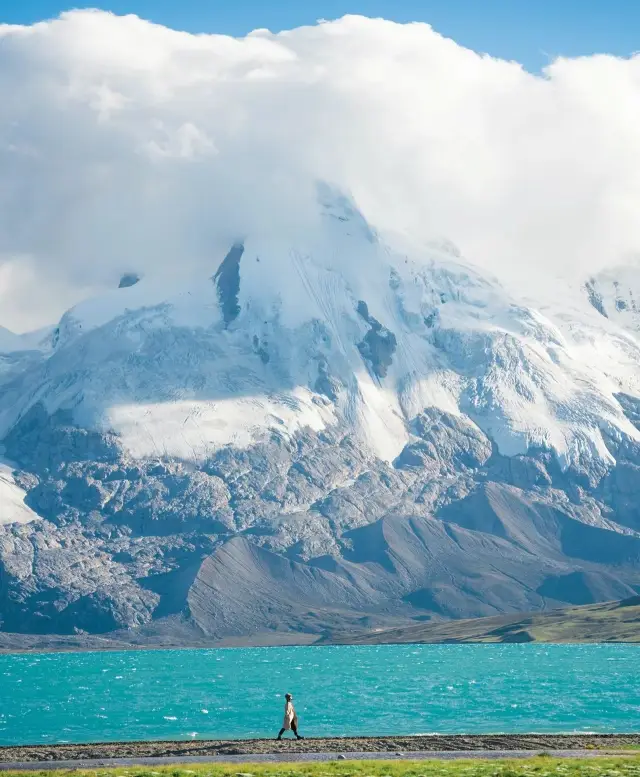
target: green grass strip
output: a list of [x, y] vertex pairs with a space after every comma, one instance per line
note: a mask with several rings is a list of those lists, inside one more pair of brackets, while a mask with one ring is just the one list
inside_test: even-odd
[[631, 755], [623, 757], [600, 757], [588, 759], [572, 758], [555, 759], [543, 756], [514, 760], [396, 761], [349, 761], [298, 763], [244, 764], [205, 764], [186, 767], [126, 767], [102, 768], [95, 770], [58, 770], [52, 775], [51, 771], [18, 771], [4, 772], [3, 777], [63, 777], [67, 775], [75, 777], [553, 777], [640, 777], [640, 756]]

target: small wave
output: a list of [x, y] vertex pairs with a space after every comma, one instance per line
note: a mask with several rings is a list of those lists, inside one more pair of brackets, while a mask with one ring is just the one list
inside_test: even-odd
[[176, 721], [177, 719], [177, 717], [173, 716], [164, 716], [164, 719], [168, 721]]

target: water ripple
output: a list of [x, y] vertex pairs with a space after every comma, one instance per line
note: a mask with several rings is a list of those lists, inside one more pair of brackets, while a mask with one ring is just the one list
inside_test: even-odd
[[168, 738], [179, 739], [218, 737], [231, 738], [273, 736], [281, 725], [284, 692], [294, 693], [303, 733], [318, 735], [504, 732], [640, 731], [640, 687], [636, 676], [640, 647], [629, 645], [540, 646], [536, 645], [403, 645], [387, 646], [307, 647], [68, 654], [0, 655], [0, 676], [11, 679], [0, 683], [0, 745], [70, 741], [80, 742]]

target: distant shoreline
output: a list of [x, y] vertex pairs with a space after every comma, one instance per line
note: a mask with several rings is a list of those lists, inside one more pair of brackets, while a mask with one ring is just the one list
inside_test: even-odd
[[207, 643], [157, 644], [147, 644], [115, 643], [107, 645], [59, 645], [55, 644], [29, 646], [25, 647], [0, 645], [0, 656], [7, 655], [65, 653], [91, 653], [167, 651], [226, 649], [241, 649], [265, 647], [320, 647], [327, 646], [331, 643], [317, 642], [313, 643], [305, 642], [276, 642], [261, 644], [246, 643], [239, 641], [235, 643], [223, 643], [215, 642]]
[[300, 741], [289, 739], [278, 743], [274, 739], [161, 741], [19, 746], [0, 747], [0, 763], [31, 762], [46, 762], [124, 758], [203, 757], [310, 754], [331, 753], [386, 753], [393, 755], [406, 752], [501, 751], [600, 750], [614, 751], [640, 747], [640, 732], [624, 734], [522, 734], [427, 735], [374, 737], [311, 738]]
[[[226, 650], [258, 648], [313, 647], [320, 648], [346, 646], [366, 647], [379, 646], [470, 645], [493, 647], [514, 643], [509, 641], [503, 642], [495, 642], [475, 640], [429, 641], [422, 640], [406, 641], [367, 641], [354, 638], [351, 642], [344, 639], [335, 642], [320, 640], [313, 642], [281, 642], [277, 641], [255, 644], [250, 641], [198, 643], [168, 644], [146, 644], [117, 643], [106, 645], [59, 645], [55, 644], [27, 646], [25, 647], [0, 645], [0, 656], [29, 654], [76, 653], [141, 652], [160, 651], [207, 650]], [[545, 641], [528, 641], [527, 644], [574, 645], [638, 645], [638, 640], [605, 640]]]

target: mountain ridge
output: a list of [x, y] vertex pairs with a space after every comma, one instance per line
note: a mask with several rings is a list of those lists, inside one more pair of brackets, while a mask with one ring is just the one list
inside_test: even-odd
[[0, 353], [0, 435], [14, 486], [22, 497], [29, 520], [18, 525], [0, 500], [0, 629], [30, 633], [100, 633], [152, 627], [173, 618], [210, 640], [270, 633], [284, 639], [363, 624], [381, 628], [413, 618], [467, 618], [574, 603], [576, 574], [590, 600], [624, 598], [640, 591], [640, 356], [632, 286], [640, 277], [629, 267], [614, 284], [609, 275], [566, 286], [566, 303], [556, 308], [546, 298], [533, 308], [445, 246], [415, 247], [404, 239], [378, 235], [346, 196], [322, 184], [318, 189], [318, 219], [305, 233], [270, 241], [254, 235], [234, 244], [207, 276], [173, 282], [141, 275], [98, 299], [80, 303], [26, 349]]

